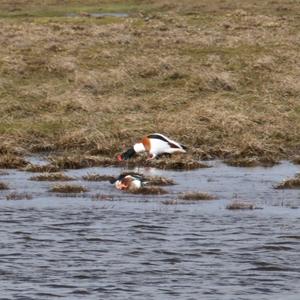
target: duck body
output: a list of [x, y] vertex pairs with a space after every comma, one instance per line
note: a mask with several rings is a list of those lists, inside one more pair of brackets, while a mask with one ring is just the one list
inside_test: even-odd
[[142, 188], [145, 184], [146, 183], [144, 178], [142, 175], [135, 173], [124, 173], [114, 180], [111, 181], [112, 185], [113, 183], [117, 189], [122, 190], [136, 190]]
[[171, 154], [177, 152], [185, 153], [187, 148], [183, 145], [163, 135], [158, 133], [154, 133], [144, 137], [140, 142], [135, 144], [125, 152], [119, 155], [118, 158], [119, 161], [126, 160], [134, 156], [135, 154], [143, 152], [147, 152], [150, 154], [148, 159], [152, 159], [162, 154]]

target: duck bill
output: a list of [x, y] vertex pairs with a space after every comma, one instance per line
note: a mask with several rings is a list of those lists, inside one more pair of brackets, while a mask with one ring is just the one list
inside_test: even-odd
[[117, 156], [119, 157], [117, 157], [119, 161], [127, 160], [134, 156], [136, 153], [134, 149], [132, 148], [129, 149], [125, 152], [119, 155]]

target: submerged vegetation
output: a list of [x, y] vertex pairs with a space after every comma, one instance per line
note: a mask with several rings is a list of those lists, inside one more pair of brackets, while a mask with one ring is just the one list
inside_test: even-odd
[[256, 208], [254, 203], [245, 202], [245, 201], [234, 200], [226, 206], [226, 209], [231, 210], [252, 210]]
[[5, 182], [0, 182], [0, 190], [5, 190], [9, 189], [9, 188], [8, 184], [4, 183]]
[[216, 199], [216, 197], [207, 193], [203, 192], [187, 192], [185, 193], [179, 197], [180, 199], [185, 200], [195, 200], [193, 201], [200, 200], [212, 200]]
[[82, 176], [83, 180], [90, 181], [109, 181], [114, 179], [114, 177], [113, 176], [97, 174], [87, 174], [87, 175]]
[[148, 187], [144, 187], [137, 189], [129, 189], [125, 191], [132, 194], [150, 195], [163, 195], [168, 193], [167, 191], [159, 187], [154, 186], [150, 186]]
[[69, 181], [74, 180], [74, 178], [65, 174], [61, 173], [44, 173], [46, 174], [41, 174], [36, 176], [32, 176], [30, 179], [30, 180], [37, 181]]
[[[299, 155], [300, 125], [300, 71], [299, 64], [300, 58], [298, 1], [204, 0], [199, 3], [191, 0], [175, 1], [168, 0], [140, 1], [101, 0], [51, 1], [24, 0], [20, 1], [0, 1], [0, 116], [0, 168], [14, 167], [23, 169], [28, 163], [21, 158], [21, 153], [45, 151], [53, 153], [67, 151], [63, 159], [55, 158], [53, 164], [58, 168], [72, 168], [115, 164], [114, 156], [121, 151], [123, 144], [130, 145], [145, 134], [153, 132], [161, 132], [187, 145], [191, 154], [197, 158], [235, 158], [230, 163], [235, 165], [265, 163], [260, 158], [267, 157], [270, 162]], [[200, 165], [190, 160], [183, 163], [182, 158], [146, 163], [161, 168], [192, 169]], [[128, 17], [92, 17], [91, 13], [112, 12], [127, 13]]]
[[24, 193], [18, 192], [13, 192], [7, 195], [6, 196], [6, 200], [30, 200], [34, 197], [31, 194], [23, 192]]
[[282, 182], [275, 187], [277, 189], [300, 189], [300, 174], [298, 174], [293, 178], [287, 179]]
[[55, 185], [50, 189], [50, 192], [63, 193], [83, 193], [88, 191], [88, 189], [86, 187], [79, 185], [60, 184], [59, 184]]

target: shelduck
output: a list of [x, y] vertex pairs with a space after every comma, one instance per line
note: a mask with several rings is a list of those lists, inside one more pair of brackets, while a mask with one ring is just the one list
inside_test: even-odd
[[146, 182], [143, 176], [139, 174], [135, 173], [124, 173], [119, 176], [119, 177], [115, 179], [110, 181], [110, 183], [114, 184], [117, 189], [122, 190], [135, 190], [143, 187], [146, 183]]
[[162, 134], [155, 133], [144, 137], [141, 141], [135, 144], [124, 153], [118, 155], [117, 159], [120, 161], [126, 160], [134, 156], [135, 154], [143, 152], [148, 152], [149, 154], [148, 159], [153, 159], [159, 155], [164, 154], [171, 154], [177, 152], [186, 153], [187, 147], [175, 141], [170, 139]]

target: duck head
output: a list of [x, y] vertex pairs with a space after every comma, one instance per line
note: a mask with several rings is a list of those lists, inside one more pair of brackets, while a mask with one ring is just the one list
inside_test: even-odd
[[129, 159], [135, 155], [137, 153], [145, 151], [145, 147], [144, 147], [143, 143], [136, 143], [133, 147], [129, 148], [126, 152], [123, 153], [118, 155], [117, 157], [118, 161], [128, 160]]

